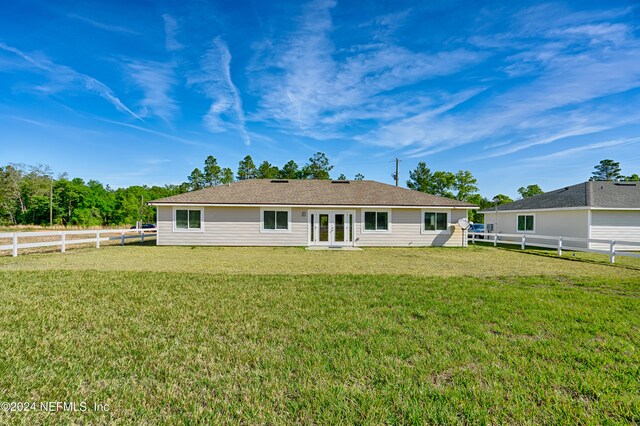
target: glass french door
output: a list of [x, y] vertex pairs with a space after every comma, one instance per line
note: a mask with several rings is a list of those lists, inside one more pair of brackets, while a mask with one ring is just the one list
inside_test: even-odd
[[310, 245], [343, 246], [353, 245], [353, 241], [354, 221], [355, 213], [350, 211], [309, 211]]

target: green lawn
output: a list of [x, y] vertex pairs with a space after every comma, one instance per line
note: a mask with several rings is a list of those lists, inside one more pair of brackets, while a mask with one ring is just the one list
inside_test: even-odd
[[640, 269], [633, 263], [617, 266], [486, 247], [463, 249], [372, 249], [356, 252], [321, 252], [290, 248], [190, 248], [129, 246], [71, 251], [66, 254], [42, 254], [0, 258], [0, 401], [68, 401], [109, 404], [109, 412], [0, 413], [0, 423], [243, 423], [247, 424], [442, 423], [640, 423]]

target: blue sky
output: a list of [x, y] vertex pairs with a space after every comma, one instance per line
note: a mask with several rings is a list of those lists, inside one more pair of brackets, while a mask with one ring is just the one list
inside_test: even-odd
[[402, 183], [418, 161], [425, 161], [432, 170], [472, 170], [485, 196], [505, 193], [515, 197], [517, 187], [538, 182], [546, 191], [586, 180], [599, 159], [610, 158], [621, 162], [624, 174], [640, 173], [640, 6], [630, 1], [519, 2], [489, 1], [244, 1], [28, 1], [16, 0], [4, 3], [0, 21], [0, 163], [49, 164], [56, 173], [67, 171], [72, 177], [94, 178], [112, 186], [179, 183], [210, 154], [216, 156], [222, 165], [234, 168], [245, 154], [280, 165], [291, 159], [303, 165], [315, 151], [325, 152], [335, 166], [334, 175], [363, 173], [366, 178], [391, 183], [392, 159], [400, 157]]

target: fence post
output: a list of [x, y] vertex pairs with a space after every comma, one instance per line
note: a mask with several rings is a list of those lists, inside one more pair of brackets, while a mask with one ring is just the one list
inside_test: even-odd
[[96, 231], [96, 248], [100, 248], [100, 231], [98, 231], [100, 230]]
[[123, 246], [125, 242], [125, 234], [124, 230], [121, 234], [121, 246]]
[[471, 233], [472, 239], [472, 244], [476, 245], [475, 244], [475, 232], [473, 232]]
[[61, 252], [64, 253], [65, 253], [66, 249], [66, 238], [65, 231], [62, 231], [61, 234]]
[[13, 257], [17, 257], [18, 255], [18, 233], [16, 232], [14, 232], [12, 238], [13, 249], [12, 253]]
[[562, 237], [559, 237], [558, 242], [558, 256], [562, 256], [562, 244], [563, 242]]
[[521, 246], [521, 250], [524, 250], [526, 245], [526, 236], [524, 233], [522, 236]]
[[141, 243], [144, 243], [144, 230], [142, 230], [141, 233]]
[[493, 243], [495, 248], [497, 245], [497, 234], [494, 234]]
[[610, 242], [610, 261], [612, 264], [615, 263], [615, 244], [616, 244], [615, 240]]

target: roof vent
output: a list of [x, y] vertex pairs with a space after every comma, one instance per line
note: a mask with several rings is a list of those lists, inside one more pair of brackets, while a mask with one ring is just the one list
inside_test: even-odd
[[636, 187], [636, 183], [624, 182], [617, 182], [613, 184], [616, 186]]
[[290, 180], [282, 179], [276, 179], [269, 181], [272, 183], [288, 183], [289, 181]]
[[332, 180], [331, 183], [338, 184], [348, 184], [351, 183], [347, 180]]

